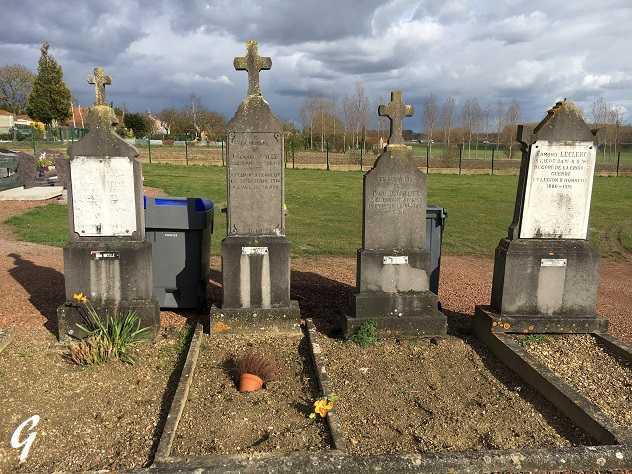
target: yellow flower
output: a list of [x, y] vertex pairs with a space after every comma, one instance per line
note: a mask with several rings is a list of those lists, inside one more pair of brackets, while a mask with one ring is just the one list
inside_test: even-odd
[[328, 411], [332, 409], [333, 407], [333, 402], [329, 401], [325, 398], [321, 399], [318, 399], [314, 404], [314, 411], [316, 414], [320, 414], [321, 417], [325, 417], [327, 415]]
[[75, 294], [74, 293], [73, 298], [80, 302], [84, 302], [84, 304], [87, 300], [87, 297], [82, 295], [84, 294], [82, 293], [78, 293], [80, 294]]

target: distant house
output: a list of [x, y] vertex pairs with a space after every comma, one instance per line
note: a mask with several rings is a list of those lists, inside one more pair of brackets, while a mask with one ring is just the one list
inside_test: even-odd
[[64, 124], [67, 126], [71, 126], [77, 128], [86, 128], [88, 127], [87, 123], [88, 109], [87, 107], [78, 107], [72, 106], [72, 117]]
[[0, 133], [7, 133], [13, 128], [15, 123], [13, 114], [4, 110], [0, 110]]
[[19, 115], [17, 119], [15, 121], [15, 125], [19, 128], [26, 127], [30, 126], [33, 121], [28, 115]]

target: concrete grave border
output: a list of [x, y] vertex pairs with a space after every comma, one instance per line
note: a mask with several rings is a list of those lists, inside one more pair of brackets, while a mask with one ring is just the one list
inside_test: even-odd
[[[597, 446], [527, 450], [499, 450], [371, 456], [351, 456], [346, 453], [346, 445], [335, 410], [328, 413], [327, 420], [333, 443], [332, 450], [306, 451], [279, 454], [269, 453], [175, 457], [169, 454], [176, 434], [178, 422], [182, 414], [199, 353], [203, 330], [199, 323], [195, 330], [181, 376], [153, 462], [149, 470], [135, 470], [132, 472], [182, 473], [237, 473], [284, 472], [301, 473], [358, 472], [425, 473], [448, 472], [486, 473], [493, 472], [558, 471], [583, 471], [632, 469], [632, 427], [624, 427], [615, 423], [600, 410], [548, 369], [528, 355], [525, 350], [506, 334], [490, 334], [484, 341], [501, 360], [542, 393], [573, 421], [604, 444]], [[319, 338], [312, 320], [308, 318], [305, 328], [321, 391], [328, 393], [329, 381], [320, 349]], [[615, 353], [632, 361], [632, 348], [610, 336], [601, 334], [596, 336]], [[552, 398], [560, 398], [563, 409]]]

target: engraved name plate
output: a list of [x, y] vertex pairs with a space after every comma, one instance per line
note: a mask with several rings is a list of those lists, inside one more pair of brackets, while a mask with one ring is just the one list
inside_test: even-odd
[[563, 267], [567, 266], [567, 259], [541, 259], [541, 267]]
[[383, 259], [383, 264], [386, 265], [401, 265], [408, 264], [408, 256], [384, 256]]
[[267, 255], [268, 253], [268, 247], [242, 247], [242, 255]]

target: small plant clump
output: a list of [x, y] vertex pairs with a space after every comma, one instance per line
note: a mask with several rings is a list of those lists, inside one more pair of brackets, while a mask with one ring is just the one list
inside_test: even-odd
[[244, 374], [250, 374], [258, 376], [262, 380], [264, 384], [275, 379], [279, 373], [279, 366], [275, 361], [262, 352], [256, 352], [249, 350], [237, 360], [234, 371], [236, 376], [239, 377]]
[[104, 322], [101, 318], [88, 299], [82, 293], [74, 295], [74, 299], [83, 304], [87, 313], [85, 319], [86, 325], [77, 324], [78, 327], [87, 333], [88, 337], [78, 342], [70, 343], [68, 347], [68, 358], [77, 364], [87, 366], [97, 365], [107, 362], [111, 357], [115, 357], [133, 365], [138, 359], [126, 352], [129, 346], [144, 341], [140, 336], [150, 328], [140, 328], [141, 321], [136, 311], [130, 311], [120, 320], [107, 314]]
[[370, 320], [365, 320], [355, 332], [346, 337], [347, 340], [356, 343], [362, 347], [368, 347], [374, 344], [378, 339], [376, 334], [377, 326], [377, 322]]
[[529, 334], [524, 336], [515, 336], [515, 340], [520, 346], [525, 347], [531, 344], [540, 344], [550, 342], [544, 335], [540, 334]]

